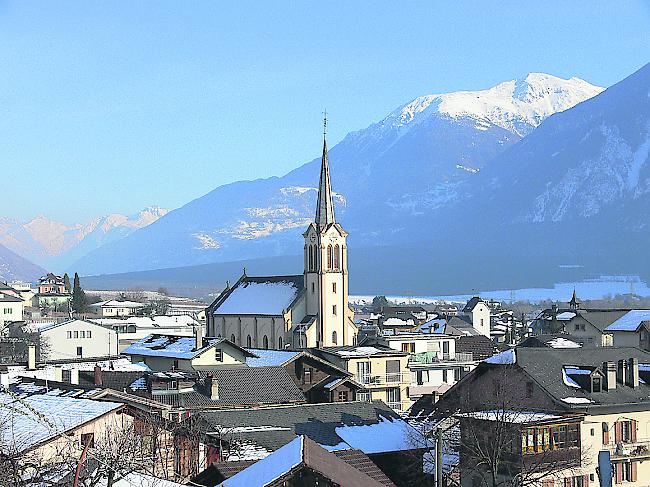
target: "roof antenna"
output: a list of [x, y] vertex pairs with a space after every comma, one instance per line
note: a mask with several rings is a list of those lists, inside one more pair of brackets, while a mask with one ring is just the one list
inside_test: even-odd
[[246, 268], [244, 265], [243, 270], [243, 276], [244, 276], [248, 275], [246, 273]]

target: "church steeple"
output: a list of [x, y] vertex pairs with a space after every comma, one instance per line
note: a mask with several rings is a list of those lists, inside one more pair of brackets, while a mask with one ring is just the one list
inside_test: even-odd
[[316, 212], [315, 222], [320, 231], [335, 222], [334, 208], [333, 204], [328, 157], [328, 151], [325, 137], [327, 124], [327, 118], [325, 114], [324, 125], [324, 132], [323, 151], [321, 165], [319, 188]]

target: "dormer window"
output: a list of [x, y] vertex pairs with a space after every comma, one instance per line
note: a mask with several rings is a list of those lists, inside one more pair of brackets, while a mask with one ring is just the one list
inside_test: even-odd
[[591, 378], [591, 392], [601, 392], [602, 388], [602, 381], [600, 376], [596, 374]]

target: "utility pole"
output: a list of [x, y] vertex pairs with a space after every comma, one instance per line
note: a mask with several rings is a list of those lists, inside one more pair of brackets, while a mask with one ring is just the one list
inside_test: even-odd
[[442, 430], [439, 426], [436, 430], [436, 475], [435, 479], [436, 483], [436, 487], [443, 487], [443, 449]]

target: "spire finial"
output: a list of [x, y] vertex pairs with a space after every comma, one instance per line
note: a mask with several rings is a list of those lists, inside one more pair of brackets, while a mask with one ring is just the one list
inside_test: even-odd
[[321, 230], [325, 228], [329, 225], [335, 223], [334, 209], [333, 204], [328, 158], [328, 154], [326, 141], [327, 119], [327, 111], [324, 112], [323, 131], [324, 137], [319, 186], [315, 223]]
[[325, 139], [327, 131], [327, 111], [325, 108], [324, 112], [323, 129], [323, 133], [324, 139]]

